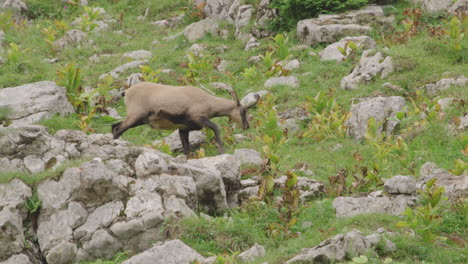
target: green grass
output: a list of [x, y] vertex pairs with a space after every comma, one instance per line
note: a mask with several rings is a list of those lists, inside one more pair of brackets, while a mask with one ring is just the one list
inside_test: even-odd
[[[181, 25], [170, 29], [162, 29], [152, 26], [150, 22], [175, 16], [191, 9], [185, 0], [142, 1], [128, 0], [117, 1], [95, 0], [92, 5], [102, 7], [118, 23], [110, 24], [111, 32], [88, 33], [94, 43], [66, 48], [53, 53], [45, 42], [41, 29], [54, 26], [53, 18], [69, 23], [84, 12], [79, 7], [64, 10], [57, 4], [47, 4], [34, 0], [32, 4], [48, 10], [23, 28], [6, 31], [5, 49], [12, 43], [19, 44], [24, 51], [18, 64], [5, 63], [0, 65], [0, 88], [15, 86], [43, 80], [56, 80], [56, 71], [73, 61], [81, 68], [84, 86], [97, 87], [99, 76], [127, 62], [121, 55], [125, 52], [142, 49], [153, 51], [154, 58], [148, 64], [154, 69], [172, 69], [175, 73], [159, 75], [160, 83], [172, 85], [205, 85], [212, 80], [231, 84], [241, 97], [250, 92], [264, 90], [267, 69], [260, 63], [256, 65], [258, 74], [249, 80], [242, 75], [245, 69], [253, 65], [246, 61], [252, 56], [263, 55], [276, 45], [271, 38], [260, 39], [261, 47], [250, 51], [244, 51], [244, 43], [234, 37], [232, 25], [221, 24], [219, 28], [231, 30], [227, 40], [214, 36], [207, 36], [196, 42], [206, 47], [204, 60], [212, 62], [223, 59], [229, 61], [226, 74], [208, 68], [198, 81], [189, 81], [185, 51], [193, 44], [187, 42], [183, 36], [170, 41], [162, 41], [164, 37], [178, 33], [187, 25], [200, 18], [192, 17], [184, 19]], [[324, 44], [314, 45], [303, 50], [290, 50], [291, 58], [300, 59], [301, 67], [291, 74], [299, 78], [301, 85], [297, 88], [278, 86], [269, 90], [276, 97], [275, 106], [278, 112], [303, 105], [308, 97], [313, 97], [319, 92], [332, 92], [341, 109], [349, 111], [353, 98], [396, 95], [405, 97], [409, 109], [413, 109], [409, 100], [422, 85], [444, 78], [466, 74], [468, 38], [463, 39], [464, 49], [457, 54], [447, 43], [447, 38], [438, 39], [430, 36], [427, 26], [421, 26], [420, 32], [405, 43], [391, 44], [385, 52], [381, 33], [390, 34], [395, 30], [402, 30], [402, 11], [411, 4], [400, 2], [393, 8], [384, 9], [387, 15], [395, 15], [396, 21], [392, 28], [374, 30], [372, 37], [378, 42], [378, 50], [392, 57], [396, 71], [383, 80], [378, 76], [351, 92], [340, 89], [340, 80], [354, 68], [358, 61], [324, 62], [317, 56], [309, 56], [310, 50], [317, 53], [324, 48]], [[312, 247], [329, 237], [357, 228], [366, 234], [373, 233], [379, 226], [396, 231], [395, 224], [402, 219], [397, 216], [368, 215], [339, 219], [335, 217], [330, 194], [322, 199], [310, 202], [303, 209], [291, 231], [298, 234], [296, 238], [272, 237], [267, 233], [268, 223], [279, 223], [276, 207], [264, 204], [252, 204], [226, 212], [231, 220], [218, 216], [209, 221], [197, 217], [167, 222], [165, 227], [170, 237], [179, 238], [205, 256], [225, 254], [233, 255], [246, 249], [256, 242], [266, 246], [267, 255], [253, 263], [282, 263], [299, 252], [301, 248]], [[455, 159], [468, 160], [461, 152], [468, 144], [468, 133], [454, 129], [454, 120], [467, 112], [468, 89], [464, 87], [452, 87], [438, 95], [443, 98], [452, 96], [460, 101], [442, 117], [429, 122], [404, 138], [408, 148], [407, 155], [412, 162], [416, 178], [424, 162], [435, 162], [440, 168], [453, 169]], [[328, 178], [344, 168], [351, 172], [357, 164], [353, 156], [358, 151], [367, 165], [375, 160], [375, 149], [363, 140], [359, 141], [349, 138], [333, 138], [322, 141], [290, 135], [289, 141], [278, 150], [282, 160], [280, 169], [285, 172], [299, 163], [306, 163], [315, 174], [314, 178], [328, 186]], [[467, 263], [467, 254], [465, 249], [451, 240], [437, 244], [425, 244], [416, 238], [402, 237], [393, 239], [399, 249], [388, 256], [396, 263]], [[226, 152], [231, 153], [237, 148], [251, 148], [261, 151], [263, 144], [256, 138], [262, 133], [256, 125], [258, 120], [251, 121], [251, 129], [245, 131], [236, 127], [234, 132], [247, 135], [247, 141], [236, 144], [229, 143], [225, 129], [233, 125], [225, 118], [219, 118], [214, 121], [221, 127]], [[436, 232], [465, 240], [468, 235], [466, 217], [452, 209], [447, 209], [443, 215], [444, 221]], [[83, 160], [66, 162], [57, 170], [34, 174], [11, 172], [0, 172], [0, 184], [18, 178], [33, 186], [45, 179], [57, 177], [65, 168], [79, 165]], [[139, 126], [126, 132], [121, 138], [137, 145], [145, 145], [169, 135], [172, 131], [156, 131], [146, 126]], [[65, 117], [56, 116], [41, 122], [52, 134], [61, 129], [79, 129], [80, 117], [75, 114]], [[119, 121], [95, 115], [89, 124], [96, 133], [111, 133], [110, 125]], [[381, 176], [386, 178], [409, 172], [396, 159], [389, 159], [386, 167], [381, 169]], [[447, 25], [440, 13], [421, 17], [424, 23], [434, 26]], [[404, 119], [396, 135], [412, 127], [417, 117]], [[295, 28], [285, 34], [289, 37], [288, 49], [300, 44], [295, 38]], [[122, 117], [126, 116], [125, 104], [121, 101], [111, 104]], [[381, 87], [387, 81], [404, 88], [400, 93]], [[217, 151], [213, 144], [202, 145], [208, 156], [216, 155]], [[114, 260], [101, 260], [88, 263], [119, 263], [123, 260], [120, 254]], [[115, 81], [122, 81], [130, 74], [141, 70], [131, 69]], [[147, 20], [136, 20], [148, 7], [149, 11]], [[42, 60], [57, 57], [60, 63], [48, 64]], [[101, 55], [99, 62], [93, 63], [88, 59], [95, 54]], [[229, 98], [227, 92], [213, 91], [216, 95]], [[226, 51], [218, 52], [216, 47], [227, 45]], [[305, 121], [299, 125], [305, 130], [310, 121]], [[381, 259], [371, 257], [370, 263], [379, 263]], [[243, 3], [257, 3], [257, 0], [250, 0]], [[113, 33], [120, 29], [124, 34]], [[160, 43], [152, 44], [156, 39]]]

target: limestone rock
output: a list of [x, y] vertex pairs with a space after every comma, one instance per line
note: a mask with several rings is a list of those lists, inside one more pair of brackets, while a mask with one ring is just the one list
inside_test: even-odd
[[242, 261], [243, 262], [250, 262], [255, 260], [256, 258], [265, 256], [265, 248], [262, 246], [256, 243], [251, 247], [251, 248], [243, 252], [238, 255], [238, 259]]
[[53, 43], [54, 48], [58, 50], [61, 50], [67, 47], [72, 46], [83, 43], [85, 42], [87, 38], [87, 34], [84, 32], [80, 30], [76, 29], [72, 29], [72, 30], [67, 31], [63, 37], [57, 40]]
[[204, 262], [204, 258], [202, 256], [179, 240], [171, 240], [155, 246], [123, 262], [122, 264], [172, 264], [191, 263], [195, 261]]
[[65, 87], [59, 86], [53, 82], [47, 81], [32, 83], [16, 87], [12, 87], [0, 89], [0, 108], [8, 108], [10, 111], [7, 117], [13, 122], [11, 126], [15, 127], [32, 124], [42, 120], [50, 118], [57, 113], [63, 116], [73, 113], [74, 111], [72, 106], [68, 101]]
[[218, 29], [219, 27], [217, 22], [211, 19], [205, 19], [191, 24], [185, 28], [184, 33], [184, 34], [188, 41], [193, 43], [194, 42], [204, 37], [207, 33], [211, 33], [214, 36], [218, 34]]
[[260, 166], [262, 163], [262, 159], [260, 153], [255, 150], [251, 149], [235, 149], [234, 154], [235, 157], [239, 160], [240, 160], [241, 164], [245, 165], [249, 165]]
[[368, 82], [375, 76], [379, 74], [381, 75], [381, 78], [385, 78], [395, 70], [393, 65], [392, 58], [388, 55], [384, 60], [384, 53], [378, 52], [371, 56], [372, 50], [367, 50], [363, 52], [363, 53], [359, 63], [353, 71], [348, 76], [344, 77], [341, 81], [341, 89], [353, 90], [357, 89], [359, 84], [363, 82]]
[[260, 46], [261, 45], [257, 40], [255, 37], [251, 37], [246, 44], [244, 50], [247, 51], [252, 50]]
[[397, 175], [385, 181], [384, 188], [385, 191], [390, 194], [406, 194], [411, 195], [416, 193], [416, 181], [410, 176], [405, 176]]
[[147, 151], [142, 153], [137, 159], [135, 163], [135, 170], [137, 178], [143, 178], [150, 175], [155, 174], [160, 174], [168, 171], [168, 166], [166, 161], [162, 155], [157, 151], [150, 151], [152, 152]]
[[152, 52], [145, 50], [138, 50], [136, 51], [128, 52], [123, 54], [123, 58], [128, 58], [134, 60], [140, 60], [151, 59], [153, 55]]
[[274, 77], [270, 78], [265, 82], [264, 87], [270, 88], [274, 86], [280, 85], [289, 86], [293, 88], [295, 88], [299, 86], [299, 81], [296, 77], [292, 76], [282, 76], [280, 77]]
[[0, 262], [0, 264], [33, 264], [29, 258], [24, 254], [17, 254], [19, 255], [14, 255], [7, 259], [7, 260]]
[[336, 217], [349, 217], [364, 214], [378, 213], [381, 214], [398, 215], [402, 214], [405, 210], [407, 206], [413, 206], [417, 200], [414, 196], [400, 195], [396, 196], [380, 197], [340, 197], [336, 198], [333, 202], [333, 206], [336, 211]]
[[[392, 133], [398, 122], [390, 119], [395, 119], [396, 113], [402, 110], [406, 103], [404, 98], [398, 96], [384, 97], [366, 98], [360, 102], [351, 106], [351, 117], [347, 120], [345, 124], [348, 128], [348, 132], [357, 139], [363, 138], [367, 129], [367, 123], [370, 118], [374, 117], [377, 123], [381, 122], [386, 123], [386, 133], [388, 134]], [[378, 128], [378, 132], [383, 132], [383, 125]]]
[[263, 91], [254, 92], [250, 93], [243, 97], [240, 101], [242, 105], [250, 105], [256, 102], [257, 101], [257, 97], [262, 98], [266, 96], [269, 92], [265, 90], [261, 90]]
[[[329, 45], [326, 48], [319, 52], [319, 56], [320, 56], [322, 61], [330, 60], [334, 60], [340, 62], [345, 60], [346, 58], [338, 49], [338, 47], [344, 48], [346, 44], [351, 41], [355, 43], [356, 45], [364, 50], [371, 49], [376, 49], [376, 42], [371, 38], [367, 36], [358, 36], [356, 37], [348, 37], [344, 38], [339, 41]], [[347, 53], [351, 52], [351, 48], [347, 47]]]
[[225, 83], [219, 82], [213, 82], [208, 84], [215, 89], [227, 91], [229, 92], [233, 91], [233, 89], [231, 85]]
[[147, 64], [147, 61], [145, 60], [137, 60], [130, 62], [120, 66], [112, 70], [111, 72], [103, 74], [98, 78], [101, 79], [105, 77], [110, 74], [111, 75], [116, 79], [120, 76], [120, 74], [124, 73], [126, 70], [134, 68], [138, 68], [139, 66]]
[[468, 85], [468, 78], [463, 75], [455, 78], [448, 78], [442, 79], [436, 82], [427, 84], [420, 88], [426, 90], [428, 94], [432, 95], [436, 95], [437, 93], [448, 89], [453, 86], [467, 87]]
[[445, 196], [449, 197], [450, 199], [455, 200], [459, 198], [464, 198], [468, 197], [468, 176], [466, 173], [458, 176], [451, 173], [443, 169], [438, 168], [436, 164], [428, 162], [421, 167], [420, 172], [421, 177], [419, 180], [420, 184], [424, 184], [432, 178], [436, 178], [437, 180], [435, 184], [439, 186], [443, 186], [445, 189]]
[[185, 15], [181, 15], [167, 19], [156, 21], [151, 23], [151, 25], [162, 28], [172, 28], [181, 23], [184, 16]]

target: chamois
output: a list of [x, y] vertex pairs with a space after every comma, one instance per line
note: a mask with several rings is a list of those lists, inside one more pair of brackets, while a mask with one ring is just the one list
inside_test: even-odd
[[117, 139], [128, 129], [145, 124], [147, 124], [154, 129], [166, 130], [179, 129], [179, 135], [185, 156], [190, 153], [189, 132], [193, 130], [199, 130], [206, 126], [214, 131], [216, 144], [220, 153], [224, 153], [223, 146], [220, 138], [218, 126], [209, 119], [216, 117], [226, 116], [238, 124], [244, 129], [249, 128], [247, 117], [247, 110], [258, 102], [259, 98], [252, 104], [243, 106], [240, 103], [235, 92], [230, 93], [234, 100], [217, 97], [209, 94], [204, 90], [191, 86], [172, 86], [147, 82], [141, 82], [129, 88], [125, 91], [125, 103], [128, 115], [123, 121], [112, 125], [113, 138]]

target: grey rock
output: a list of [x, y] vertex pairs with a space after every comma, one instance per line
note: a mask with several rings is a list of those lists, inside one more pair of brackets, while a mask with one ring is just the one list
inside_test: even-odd
[[281, 124], [281, 128], [285, 131], [287, 131], [289, 135], [291, 135], [297, 133], [301, 130], [301, 128], [298, 123], [300, 121], [292, 118], [291, 119], [287, 119], [282, 122]]
[[135, 51], [129, 52], [123, 54], [123, 58], [126, 58], [134, 60], [140, 60], [151, 59], [153, 55], [154, 54], [150, 51], [144, 50], [139, 50]]
[[221, 72], [225, 72], [229, 64], [229, 61], [225, 60], [221, 60], [218, 64], [217, 66], [216, 64], [216, 69]]
[[[179, 152], [183, 150], [182, 143], [181, 143], [178, 130], [176, 130], [170, 135], [166, 137], [162, 140], [157, 140], [153, 142], [153, 145], [157, 145], [161, 143], [163, 141], [170, 146], [171, 151], [174, 152]], [[205, 134], [201, 131], [191, 131], [189, 135], [189, 139], [190, 145], [192, 149], [199, 147], [201, 144], [205, 143], [206, 138]]]
[[161, 40], [165, 41], [171, 41], [178, 38], [183, 35], [184, 35], [184, 31], [182, 31], [177, 33], [176, 33], [172, 35], [165, 37]]
[[281, 85], [288, 86], [293, 88], [297, 88], [299, 85], [300, 84], [298, 79], [296, 77], [292, 76], [282, 76], [280, 77], [274, 77], [270, 78], [264, 83], [264, 87], [269, 88], [273, 87], [274, 86]]
[[156, 21], [150, 24], [160, 28], [172, 28], [181, 23], [184, 16], [185, 15], [181, 15], [167, 19]]
[[135, 170], [137, 178], [143, 178], [150, 175], [155, 174], [160, 174], [168, 171], [168, 165], [166, 161], [162, 155], [157, 151], [145, 151], [138, 157], [135, 163]]
[[[386, 252], [392, 252], [396, 250], [396, 245], [391, 241], [384, 237], [380, 234], [372, 234], [365, 237], [369, 243], [371, 248], [376, 248], [382, 244], [384, 246], [380, 248]], [[383, 244], [382, 242], [383, 240]]]
[[238, 12], [235, 18], [235, 27], [236, 29], [235, 34], [237, 35], [242, 31], [240, 30], [248, 25], [249, 25], [251, 19], [254, 11], [255, 11], [254, 7], [251, 5], [243, 5], [239, 7]]
[[353, 71], [349, 75], [344, 77], [341, 81], [341, 89], [353, 90], [357, 89], [359, 84], [363, 82], [368, 82], [375, 76], [379, 74], [381, 75], [381, 78], [385, 78], [395, 70], [393, 65], [392, 58], [388, 55], [384, 60], [384, 53], [378, 52], [371, 56], [372, 50], [367, 50], [363, 52], [363, 53], [359, 63]]
[[241, 203], [248, 200], [252, 197], [257, 197], [258, 195], [259, 189], [259, 185], [255, 186], [253, 186], [244, 188], [240, 190], [238, 194], [238, 198]]
[[187, 49], [187, 53], [189, 52], [193, 54], [193, 55], [198, 57], [202, 57], [205, 50], [205, 49], [202, 45], [195, 43]]
[[[351, 41], [355, 43], [359, 47], [364, 50], [371, 49], [376, 49], [376, 42], [371, 38], [367, 36], [358, 36], [356, 37], [348, 37], [344, 38], [339, 41], [329, 45], [326, 48], [319, 52], [322, 61], [330, 60], [334, 60], [340, 62], [345, 60], [346, 58], [338, 49], [338, 47], [344, 48], [346, 44]], [[347, 54], [351, 53], [351, 48], [347, 47]]]
[[384, 88], [386, 88], [397, 92], [401, 92], [404, 91], [402, 87], [398, 85], [395, 85], [389, 82], [382, 84], [383, 89]]
[[104, 78], [109, 74], [113, 76], [113, 78], [117, 79], [120, 75], [121, 74], [125, 72], [126, 70], [134, 68], [138, 68], [139, 66], [147, 64], [147, 61], [145, 60], [137, 60], [130, 62], [120, 66], [114, 69], [110, 72], [105, 74], [103, 74], [98, 78], [100, 79]]
[[44, 81], [15, 87], [4, 88], [0, 90], [0, 108], [8, 108], [10, 111], [7, 117], [9, 119], [13, 122], [11, 126], [15, 127], [32, 124], [39, 121], [50, 118], [57, 113], [63, 116], [70, 114], [74, 112], [72, 105], [67, 100], [65, 87], [59, 86], [52, 82], [48, 81]]
[[183, 35], [187, 38], [187, 40], [192, 43], [204, 37], [207, 33], [211, 33], [214, 37], [215, 36], [219, 33], [218, 32], [219, 27], [217, 22], [213, 20], [208, 18], [191, 24], [185, 28]]
[[7, 259], [7, 260], [0, 262], [0, 264], [33, 264], [29, 258], [24, 254], [17, 254], [19, 255], [14, 255]]
[[290, 71], [297, 69], [300, 67], [300, 63], [299, 60], [295, 59], [293, 60], [292, 60], [286, 63], [283, 67], [283, 69]]
[[251, 187], [259, 185], [259, 182], [256, 180], [251, 179], [247, 179], [245, 180], [241, 180], [241, 187], [244, 188]]
[[0, 256], [5, 256], [7, 257], [22, 252], [25, 246], [23, 241], [25, 241], [23, 227], [23, 219], [18, 209], [6, 207], [0, 211]]
[[[449, 10], [454, 4], [454, 1], [450, 0], [411, 0], [412, 2], [420, 4], [424, 10], [428, 12], [445, 11]], [[463, 2], [463, 0], [458, 1]]]
[[311, 248], [303, 249], [301, 253], [286, 262], [286, 264], [297, 263], [323, 263], [340, 262], [350, 258], [364, 254], [370, 251], [370, 246], [368, 241], [359, 230], [353, 230], [345, 234], [340, 234], [334, 237], [321, 242], [318, 246]]
[[241, 164], [245, 165], [249, 165], [260, 166], [262, 163], [262, 159], [260, 153], [255, 150], [251, 149], [235, 149], [234, 154], [235, 157], [239, 160], [240, 160]]
[[[347, 120], [345, 124], [348, 128], [348, 132], [357, 139], [363, 138], [367, 129], [367, 122], [372, 116], [378, 124], [380, 122], [386, 123], [386, 133], [391, 134], [398, 123], [395, 119], [397, 112], [401, 111], [406, 104], [405, 99], [398, 96], [384, 97], [380, 97], [366, 98], [360, 102], [351, 106], [351, 117]], [[383, 125], [378, 128], [378, 132], [383, 132]]]
[[262, 57], [258, 55], [254, 56], [253, 56], [248, 59], [248, 62], [253, 63], [260, 63], [262, 61]]
[[384, 188], [385, 192], [392, 194], [406, 194], [410, 195], [416, 193], [416, 181], [410, 176], [405, 176], [397, 175], [385, 181]]
[[256, 243], [251, 247], [251, 248], [243, 252], [238, 255], [238, 259], [244, 262], [247, 262], [254, 261], [256, 258], [265, 256], [265, 248], [262, 246]]
[[437, 179], [435, 184], [439, 186], [443, 186], [445, 189], [445, 194], [449, 199], [456, 200], [459, 198], [464, 198], [468, 197], [468, 175], [466, 172], [463, 174], [458, 176], [451, 173], [443, 169], [438, 168], [436, 164], [428, 162], [421, 167], [420, 172], [421, 177], [419, 180], [419, 184], [425, 185], [424, 184], [431, 179], [435, 178]]
[[435, 95], [439, 92], [446, 90], [453, 86], [467, 87], [468, 85], [468, 78], [463, 75], [455, 78], [445, 78], [433, 83], [426, 84], [425, 86], [419, 88], [421, 89], [425, 89], [429, 95]]
[[195, 261], [199, 261], [203, 263], [204, 259], [202, 256], [179, 240], [171, 240], [155, 246], [123, 262], [122, 264], [174, 264], [191, 263]]
[[87, 218], [85, 223], [74, 231], [74, 236], [76, 239], [87, 240], [94, 232], [100, 228], [109, 226], [116, 221], [118, 217], [124, 210], [124, 204], [120, 201], [115, 201], [103, 205], [95, 209]]
[[126, 79], [126, 85], [130, 87], [143, 81], [143, 77], [141, 73], [133, 73], [128, 77]]
[[449, 109], [450, 109], [451, 105], [452, 106], [455, 99], [456, 98], [444, 98], [440, 99], [436, 102], [441, 106], [441, 110], [445, 111]]
[[53, 43], [54, 48], [58, 50], [61, 50], [67, 47], [72, 46], [73, 46], [86, 42], [87, 37], [88, 37], [86, 33], [80, 30], [76, 29], [72, 29], [72, 30], [67, 31], [63, 37], [57, 40]]
[[452, 1], [453, 4], [448, 11], [451, 13], [461, 13], [468, 14], [468, 0], [458, 0], [455, 2]]
[[122, 241], [126, 241], [137, 234], [140, 233], [145, 230], [144, 222], [140, 219], [132, 219], [132, 220], [125, 222], [118, 222], [114, 224], [110, 227], [110, 229], [115, 236], [120, 240]]
[[227, 91], [229, 92], [233, 91], [233, 89], [231, 85], [225, 83], [219, 82], [213, 82], [208, 84], [215, 89]]
[[406, 207], [415, 205], [416, 199], [414, 196], [400, 195], [395, 196], [381, 197], [340, 197], [336, 198], [333, 202], [333, 206], [336, 211], [336, 217], [349, 217], [358, 215], [363, 214], [369, 214], [374, 213], [394, 215], [399, 215], [405, 211]]
[[174, 195], [170, 195], [172, 196], [167, 197], [164, 202], [165, 208], [165, 212], [164, 216], [167, 218], [174, 217], [196, 217], [196, 215], [187, 205], [183, 199], [178, 198]]
[[37, 157], [32, 155], [29, 155], [25, 157], [23, 161], [24, 163], [24, 165], [29, 172], [34, 174], [35, 173], [41, 172], [45, 170], [45, 162], [41, 159]]
[[257, 96], [260, 98], [262, 98], [266, 96], [269, 92], [265, 90], [261, 90], [263, 91], [254, 92], [250, 93], [243, 97], [240, 101], [242, 105], [250, 105], [257, 101]]
[[90, 256], [94, 258], [109, 258], [113, 257], [117, 253], [118, 253], [122, 246], [121, 242], [116, 238], [108, 233], [106, 230], [100, 229], [93, 234], [90, 241], [83, 244], [83, 250]]
[[28, 198], [32, 196], [32, 189], [25, 184], [19, 179], [13, 179], [7, 183], [0, 184], [0, 210], [4, 208], [11, 208], [18, 209], [22, 211], [24, 210], [24, 203]]
[[44, 59], [44, 62], [52, 64], [55, 63], [59, 62], [61, 60], [58, 58], [53, 58], [49, 59]]
[[46, 257], [47, 263], [52, 264], [59, 264], [72, 263], [75, 259], [78, 250], [76, 245], [72, 243], [66, 242], [62, 242], [56, 246], [52, 249], [50, 251], [47, 255]]
[[467, 130], [468, 128], [468, 114], [464, 114], [466, 115], [460, 117], [460, 124], [458, 128], [458, 129], [463, 130]]
[[261, 45], [257, 40], [255, 37], [251, 37], [246, 44], [244, 48], [245, 52], [246, 51], [252, 50], [260, 46]]

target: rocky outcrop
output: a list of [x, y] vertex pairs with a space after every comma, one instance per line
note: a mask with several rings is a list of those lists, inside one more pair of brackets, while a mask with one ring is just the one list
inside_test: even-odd
[[302, 20], [297, 23], [297, 36], [299, 40], [305, 44], [312, 44], [326, 42], [330, 43], [335, 42], [346, 36], [357, 36], [369, 34], [372, 29], [368, 24], [371, 21], [385, 20], [384, 14], [382, 8], [377, 6], [369, 6], [364, 9], [352, 11], [343, 14], [325, 15], [321, 15], [317, 18]]
[[376, 52], [376, 54], [374, 50], [367, 50], [363, 52], [363, 53], [359, 63], [353, 71], [349, 75], [344, 77], [341, 81], [341, 89], [352, 90], [358, 89], [358, 84], [371, 81], [374, 76], [380, 75], [382, 79], [387, 77], [391, 73], [394, 71], [394, 67], [391, 56], [384, 57], [383, 52]]
[[385, 181], [384, 188], [385, 192], [389, 193], [390, 194], [404, 194], [411, 195], [416, 194], [416, 181], [410, 176], [405, 176], [397, 175]]
[[468, 1], [466, 0], [460, 0], [456, 1], [450, 0], [411, 0], [411, 2], [415, 3], [420, 4], [425, 11], [430, 12], [442, 11], [459, 12], [464, 12], [466, 13], [468, 9]]
[[59, 86], [54, 82], [48, 81], [44, 81], [42, 82], [32, 83], [16, 87], [12, 87], [0, 89], [0, 108], [7, 108], [8, 110], [7, 118], [12, 122], [11, 126], [15, 127], [32, 124], [52, 117], [53, 115], [58, 114], [64, 116], [75, 112], [72, 106], [68, 101], [65, 87]]
[[53, 43], [54, 48], [58, 50], [61, 50], [65, 48], [70, 46], [74, 46], [82, 43], [86, 43], [88, 41], [87, 38], [87, 33], [77, 29], [73, 29], [68, 31], [67, 31], [63, 37], [57, 40]]
[[[376, 42], [371, 38], [367, 36], [359, 36], [355, 37], [348, 37], [344, 38], [339, 41], [329, 45], [326, 48], [319, 52], [319, 55], [322, 61], [330, 60], [334, 60], [340, 62], [345, 60], [347, 58], [339, 51], [339, 47], [344, 49], [347, 43], [352, 42], [356, 44], [359, 49], [367, 50], [376, 48]], [[348, 55], [351, 51], [351, 48], [347, 47], [346, 51]]]
[[143, 50], [138, 50], [136, 51], [128, 52], [123, 54], [123, 58], [127, 58], [131, 60], [140, 60], [151, 59], [153, 55], [151, 51]]
[[351, 116], [345, 123], [348, 129], [348, 133], [358, 139], [363, 138], [366, 132], [368, 120], [372, 117], [376, 120], [377, 123], [382, 122], [381, 126], [378, 128], [378, 132], [384, 132], [388, 134], [392, 133], [398, 123], [395, 119], [396, 113], [402, 110], [406, 103], [404, 98], [398, 96], [386, 97], [379, 97], [381, 96], [373, 98], [364, 98], [359, 103], [351, 105]]
[[218, 35], [218, 28], [219, 28], [218, 24], [215, 20], [207, 18], [203, 20], [193, 23], [186, 27], [184, 31], [184, 35], [188, 41], [192, 43], [202, 38], [208, 33], [209, 33], [214, 36]]
[[302, 249], [301, 253], [286, 262], [287, 264], [298, 263], [332, 263], [344, 261], [360, 255], [363, 255], [371, 252], [375, 254], [374, 250], [380, 247], [379, 245], [383, 244], [382, 248], [384, 252], [390, 252], [396, 250], [395, 244], [380, 234], [373, 234], [365, 237], [359, 230], [353, 230], [345, 234], [340, 234], [333, 237], [322, 242], [316, 247]]
[[119, 78], [120, 74], [121, 74], [128, 70], [128, 69], [137, 68], [142, 65], [144, 65], [148, 63], [148, 61], [146, 60], [134, 60], [136, 61], [132, 61], [118, 67], [117, 67], [108, 73], [103, 74], [98, 78], [100, 79], [104, 78], [109, 74], [115, 79]]
[[[87, 162], [58, 174], [56, 178], [43, 181], [37, 187], [38, 198], [42, 202], [38, 220], [37, 237], [38, 245], [48, 263], [65, 263], [111, 257], [118, 252], [123, 251], [138, 253], [151, 247], [155, 241], [163, 240], [160, 226], [164, 219], [171, 217], [195, 216], [193, 209], [201, 207], [208, 211], [223, 210], [237, 205], [237, 193], [240, 187], [240, 162], [235, 156], [226, 154], [197, 160], [177, 159], [150, 148], [135, 147], [124, 141], [112, 139], [111, 135], [95, 134], [88, 136], [79, 131], [65, 130], [58, 131], [55, 136], [48, 134], [45, 128], [40, 126], [30, 126], [19, 128], [4, 128], [0, 130], [0, 165], [11, 170], [32, 170], [33, 166], [29, 163], [42, 165], [33, 167], [45, 170], [66, 160], [80, 158], [92, 158], [92, 162]], [[27, 213], [24, 208], [24, 200], [31, 195], [31, 190], [18, 179], [6, 184], [0, 184], [0, 224], [9, 234], [1, 237], [7, 239], [8, 243], [2, 241], [0, 248], [2, 260], [24, 252], [24, 232], [23, 223]]]
[[262, 246], [256, 243], [253, 246], [247, 250], [243, 252], [238, 255], [238, 259], [242, 261], [243, 262], [251, 262], [255, 260], [256, 258], [265, 256], [265, 248]]

